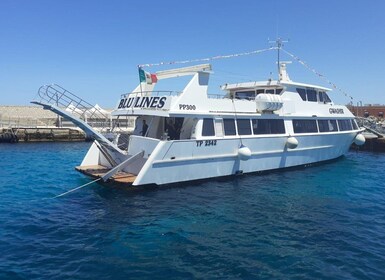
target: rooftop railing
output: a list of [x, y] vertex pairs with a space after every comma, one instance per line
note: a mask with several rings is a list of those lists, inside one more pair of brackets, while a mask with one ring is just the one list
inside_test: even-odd
[[134, 92], [122, 94], [121, 97], [122, 98], [130, 97], [147, 96], [176, 96], [182, 93], [183, 92], [173, 91], [137, 91], [139, 92]]

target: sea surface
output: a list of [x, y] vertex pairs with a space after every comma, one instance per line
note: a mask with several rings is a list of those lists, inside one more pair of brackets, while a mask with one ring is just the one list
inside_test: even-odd
[[353, 151], [337, 161], [312, 167], [260, 175], [247, 175], [226, 179], [184, 184], [176, 187], [158, 188], [136, 191], [93, 184], [62, 197], [51, 198], [91, 180], [76, 172], [74, 166], [79, 165], [91, 143], [0, 144], [0, 279], [293, 279], [385, 279], [385, 190], [384, 171], [385, 155]]

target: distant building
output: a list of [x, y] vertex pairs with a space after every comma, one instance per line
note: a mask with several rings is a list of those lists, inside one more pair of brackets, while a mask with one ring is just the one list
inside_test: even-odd
[[379, 118], [384, 118], [385, 109], [385, 105], [375, 104], [366, 104], [362, 106], [357, 106], [347, 105], [347, 106], [349, 109], [355, 116], [360, 117], [367, 117], [371, 116]]

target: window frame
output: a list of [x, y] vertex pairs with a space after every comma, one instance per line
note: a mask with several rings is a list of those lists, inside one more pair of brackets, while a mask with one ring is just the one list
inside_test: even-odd
[[[204, 137], [211, 137], [216, 136], [215, 130], [214, 119], [212, 118], [203, 118], [202, 127], [201, 136]], [[208, 131], [212, 133], [210, 134], [204, 134], [205, 132], [205, 126], [206, 128], [206, 132], [208, 128], [210, 130]], [[207, 129], [207, 124], [210, 124], [210, 119], [211, 121], [211, 127], [208, 127]]]

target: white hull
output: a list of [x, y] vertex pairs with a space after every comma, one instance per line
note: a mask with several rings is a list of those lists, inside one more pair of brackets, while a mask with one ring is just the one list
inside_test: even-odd
[[[205, 141], [200, 147], [198, 141], [194, 140], [164, 141], [137, 136], [131, 136], [128, 154], [132, 155], [144, 149], [145, 155], [143, 159], [126, 167], [123, 171], [136, 175], [132, 185], [137, 186], [151, 184], [159, 185], [240, 174], [265, 171], [305, 165], [334, 159], [346, 154], [358, 131], [350, 131], [331, 134], [324, 134], [295, 136], [300, 144], [294, 149], [287, 149], [286, 144], [288, 136], [243, 138], [242, 143], [251, 149], [251, 157], [247, 160], [240, 160], [237, 153], [240, 143], [240, 139], [216, 139], [216, 146], [205, 146]], [[109, 165], [98, 148], [93, 147], [87, 155], [82, 164], [83, 166], [100, 164]]]

